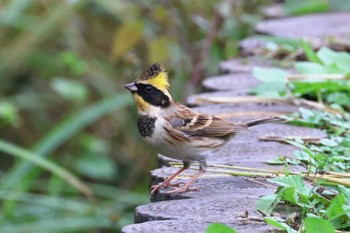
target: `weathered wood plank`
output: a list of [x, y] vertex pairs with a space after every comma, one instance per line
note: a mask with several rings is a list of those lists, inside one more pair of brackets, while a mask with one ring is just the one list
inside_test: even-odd
[[148, 221], [161, 220], [187, 220], [205, 222], [217, 222], [230, 223], [239, 225], [247, 211], [249, 216], [256, 216], [255, 207], [258, 197], [273, 192], [273, 187], [267, 187], [253, 181], [240, 177], [224, 177], [210, 178], [204, 176], [195, 183], [200, 187], [200, 191], [186, 192], [180, 200], [178, 195], [170, 195], [162, 193], [164, 199], [172, 201], [162, 201], [148, 204], [137, 207], [135, 214], [135, 223], [140, 223]]
[[[264, 20], [256, 25], [255, 30], [258, 34], [281, 37], [298, 40], [302, 39], [309, 42], [316, 51], [321, 47], [326, 46], [335, 50], [350, 51], [350, 40], [349, 36], [350, 30], [350, 24], [344, 22], [350, 22], [350, 12], [331, 12], [333, 13], [315, 14], [279, 19]], [[286, 54], [280, 54], [281, 51], [271, 55], [272, 51], [268, 52], [267, 46], [269, 42], [258, 36], [251, 36], [241, 41], [239, 45], [242, 56], [261, 56], [269, 54], [271, 56], [275, 58], [289, 55], [287, 51], [283, 52]], [[294, 58], [304, 60], [305, 58], [301, 50], [300, 52], [293, 55]]]
[[[203, 233], [206, 228], [210, 223], [204, 221], [204, 222], [180, 220], [163, 220], [161, 221], [154, 221], [135, 224], [127, 226], [122, 229], [122, 233], [153, 233], [157, 232], [168, 233]], [[257, 233], [261, 233], [272, 232], [273, 228], [268, 226], [253, 222], [252, 224], [246, 225], [242, 224], [238, 226], [234, 226], [237, 231], [241, 233], [250, 233], [254, 232]], [[232, 223], [226, 225], [233, 227]]]
[[229, 74], [217, 76], [209, 77], [203, 81], [203, 85], [205, 89], [212, 90], [221, 90], [219, 91], [235, 90], [236, 95], [246, 95], [250, 88], [257, 85], [261, 83], [262, 82], [254, 78], [252, 74], [248, 73], [235, 73], [233, 74]]
[[[250, 56], [243, 58], [236, 58], [227, 60], [220, 63], [219, 68], [220, 73], [224, 74], [229, 73], [248, 73], [250, 74], [253, 70], [254, 67], [273, 68], [283, 68], [291, 72], [293, 72], [293, 70], [291, 62], [286, 61], [282, 62], [280, 60], [268, 59], [261, 57], [257, 57], [253, 56], [249, 57]], [[242, 45], [242, 42], [239, 44]], [[253, 49], [255, 48], [250, 48]]]
[[350, 24], [345, 22], [350, 22], [350, 12], [330, 12], [332, 13], [315, 14], [279, 19], [266, 20], [261, 22], [256, 25], [255, 30], [257, 33], [277, 36], [292, 38], [296, 39], [307, 38], [317, 39], [321, 40], [326, 39], [342, 39], [349, 40]]

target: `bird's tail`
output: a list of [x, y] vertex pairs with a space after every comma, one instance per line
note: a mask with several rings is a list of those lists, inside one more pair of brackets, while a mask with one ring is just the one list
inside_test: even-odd
[[262, 118], [251, 121], [247, 123], [247, 126], [250, 127], [257, 125], [269, 123], [279, 123], [286, 122], [286, 120], [280, 117], [265, 117], [267, 118]]

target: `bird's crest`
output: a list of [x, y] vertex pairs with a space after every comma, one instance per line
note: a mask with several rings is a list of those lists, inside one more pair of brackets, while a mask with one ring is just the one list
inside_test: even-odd
[[150, 84], [162, 91], [168, 90], [170, 86], [168, 78], [168, 75], [163, 66], [158, 63], [156, 63], [151, 65], [145, 70], [143, 72], [138, 79], [137, 82], [148, 84]]

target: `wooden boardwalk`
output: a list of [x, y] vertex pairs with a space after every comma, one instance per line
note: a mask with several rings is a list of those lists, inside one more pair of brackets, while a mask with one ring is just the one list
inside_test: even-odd
[[[263, 195], [275, 193], [275, 187], [267, 183], [262, 179], [227, 175], [215, 172], [208, 172], [196, 181], [194, 185], [200, 187], [199, 191], [173, 195], [168, 195], [162, 190], [150, 197], [152, 203], [137, 207], [135, 211], [135, 224], [125, 226], [121, 231], [125, 233], [146, 232], [177, 232], [203, 232], [210, 222], [221, 222], [233, 227], [239, 232], [270, 232], [274, 229], [261, 221], [257, 221], [256, 204], [258, 198]], [[202, 112], [216, 114], [234, 121], [240, 121], [270, 115], [275, 115], [296, 112], [299, 106], [290, 103], [262, 103], [253, 98], [241, 103], [229, 103], [228, 97], [247, 96], [250, 88], [260, 83], [252, 77], [252, 68], [256, 65], [264, 67], [272, 67], [276, 63], [272, 60], [253, 57], [246, 57], [223, 62], [220, 67], [221, 75], [204, 79], [203, 85], [207, 92], [189, 97], [187, 103]], [[217, 153], [207, 159], [208, 164], [227, 165], [256, 168], [265, 168], [277, 170], [285, 168], [282, 166], [272, 166], [265, 162], [281, 155], [291, 157], [296, 148], [290, 145], [272, 141], [262, 141], [258, 139], [267, 136], [295, 136], [320, 138], [324, 137], [324, 133], [318, 130], [282, 124], [271, 124], [253, 127], [249, 130], [239, 134]], [[290, 18], [271, 20], [259, 23], [255, 29], [259, 33], [296, 38], [307, 36], [315, 48], [324, 45], [334, 48], [337, 41], [346, 49], [346, 45], [350, 45], [349, 39], [350, 25], [342, 22], [350, 21], [350, 13], [330, 13], [321, 15], [312, 15]], [[151, 171], [151, 185], [159, 183], [166, 177], [173, 173], [177, 168], [165, 166], [170, 160], [162, 155], [158, 155], [160, 168]], [[260, 55], [264, 41], [248, 46], [257, 37], [251, 37], [242, 42], [241, 46], [243, 55]], [[197, 171], [188, 169], [180, 178], [186, 179]], [[289, 170], [302, 170], [302, 167], [290, 166]], [[328, 42], [329, 35], [333, 38], [332, 42]], [[287, 71], [292, 69], [286, 66]], [[298, 30], [301, 26], [303, 31]]]

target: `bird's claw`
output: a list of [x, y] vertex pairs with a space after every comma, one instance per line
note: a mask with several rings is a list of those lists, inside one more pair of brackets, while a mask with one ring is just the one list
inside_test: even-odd
[[173, 194], [182, 193], [188, 191], [197, 191], [200, 189], [197, 187], [188, 187], [187, 185], [187, 188], [185, 184], [184, 186], [180, 187], [175, 187], [170, 191], [167, 192], [167, 194]]
[[[160, 189], [162, 187], [179, 187], [181, 185], [185, 185], [185, 183], [183, 182], [172, 183], [168, 182], [164, 182], [156, 185], [152, 185], [151, 188], [151, 192], [149, 193], [154, 194], [155, 191]], [[175, 189], [177, 188], [172, 188]]]

